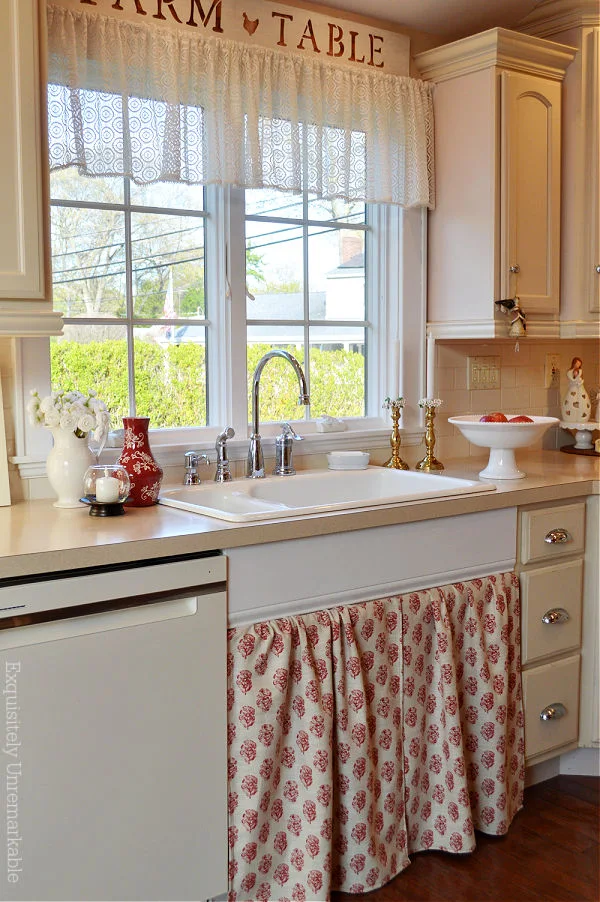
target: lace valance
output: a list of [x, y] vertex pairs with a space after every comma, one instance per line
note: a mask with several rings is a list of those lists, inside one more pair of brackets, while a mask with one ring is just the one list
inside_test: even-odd
[[[278, 49], [255, 47], [229, 40], [193, 35], [52, 5], [48, 6], [49, 91], [48, 96], [50, 168], [57, 169], [75, 165], [86, 175], [127, 175], [140, 185], [160, 181], [275, 188], [297, 192], [304, 187], [320, 197], [433, 208], [433, 116], [430, 84], [413, 79], [374, 71], [354, 71], [319, 59], [301, 58]], [[309, 162], [303, 172], [303, 155]]]

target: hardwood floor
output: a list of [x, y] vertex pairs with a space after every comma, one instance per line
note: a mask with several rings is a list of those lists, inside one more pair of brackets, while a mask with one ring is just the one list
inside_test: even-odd
[[485, 900], [512, 902], [575, 900], [596, 902], [600, 899], [599, 844], [600, 778], [562, 775], [526, 789], [524, 809], [516, 817], [507, 835], [499, 839], [477, 833], [477, 850], [471, 855], [455, 855], [429, 851], [412, 856], [410, 866], [385, 887], [363, 896], [333, 893], [330, 902], [445, 902], [479, 902]]

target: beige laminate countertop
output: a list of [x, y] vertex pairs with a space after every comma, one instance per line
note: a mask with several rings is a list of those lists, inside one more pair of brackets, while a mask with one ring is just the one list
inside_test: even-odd
[[[128, 508], [125, 516], [116, 518], [90, 518], [87, 507], [71, 510], [56, 510], [50, 501], [22, 502], [0, 510], [0, 579], [21, 578], [32, 575], [176, 556], [236, 547], [437, 518], [541, 502], [551, 502], [600, 493], [600, 459], [550, 450], [519, 454], [518, 463], [527, 474], [527, 478], [497, 483], [497, 491], [445, 499], [436, 499], [254, 523], [231, 523], [159, 505], [149, 508]], [[446, 466], [446, 475], [475, 478], [488, 458], [469, 458], [449, 462]]]

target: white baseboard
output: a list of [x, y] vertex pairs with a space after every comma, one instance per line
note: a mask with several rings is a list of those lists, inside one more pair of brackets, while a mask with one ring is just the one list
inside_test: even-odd
[[600, 777], [600, 748], [580, 748], [560, 756], [560, 774], [580, 775]]
[[600, 748], [579, 748], [551, 758], [540, 763], [532, 765], [526, 768], [525, 783], [526, 787], [538, 784], [559, 775], [600, 776]]
[[529, 787], [545, 781], [559, 775], [560, 771], [560, 758], [557, 756], [546, 761], [527, 767], [525, 777], [525, 786]]

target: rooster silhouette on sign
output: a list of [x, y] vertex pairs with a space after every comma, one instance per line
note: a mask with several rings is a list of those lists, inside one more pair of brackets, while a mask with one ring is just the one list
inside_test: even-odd
[[259, 19], [250, 20], [245, 12], [243, 12], [243, 28], [247, 31], [249, 35], [253, 35], [257, 28], [259, 23]]

